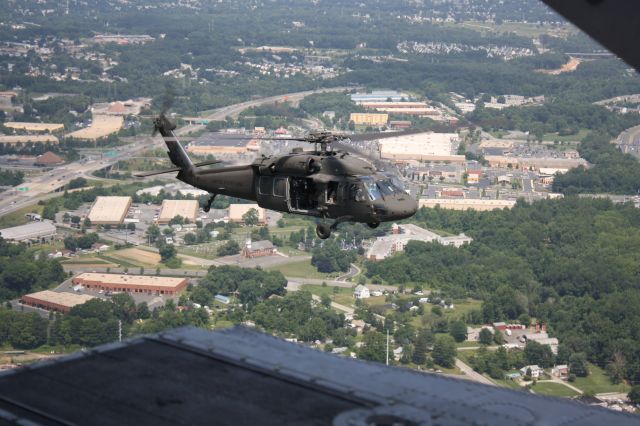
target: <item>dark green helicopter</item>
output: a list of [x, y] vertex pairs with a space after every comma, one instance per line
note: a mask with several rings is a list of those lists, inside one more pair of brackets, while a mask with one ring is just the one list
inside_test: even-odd
[[280, 156], [264, 156], [247, 165], [208, 169], [200, 167], [215, 164], [219, 161], [192, 163], [173, 131], [177, 126], [163, 114], [154, 119], [154, 133], [159, 132], [167, 145], [170, 160], [176, 167], [164, 170], [138, 174], [139, 177], [174, 172], [178, 172], [177, 179], [195, 187], [208, 191], [211, 195], [204, 210], [208, 211], [216, 195], [220, 194], [255, 201], [261, 207], [271, 210], [334, 220], [330, 225], [324, 222], [317, 223], [316, 232], [319, 238], [326, 240], [341, 222], [361, 222], [374, 229], [382, 222], [399, 220], [412, 216], [417, 210], [417, 202], [393, 181], [391, 176], [381, 173], [369, 162], [343, 151], [334, 151], [329, 145], [349, 137], [326, 132], [313, 132], [303, 138], [289, 138], [284, 140], [302, 141], [314, 144], [314, 151], [304, 151], [300, 148], [295, 148], [288, 154]]

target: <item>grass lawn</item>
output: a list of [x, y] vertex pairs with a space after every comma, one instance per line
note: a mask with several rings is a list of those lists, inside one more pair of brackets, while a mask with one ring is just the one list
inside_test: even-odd
[[560, 136], [556, 133], [548, 133], [543, 136], [543, 141], [581, 141], [589, 133], [589, 129], [580, 129], [577, 134], [570, 135], [564, 136]]
[[613, 384], [605, 373], [604, 370], [597, 366], [590, 363], [588, 364], [589, 376], [583, 378], [578, 376], [573, 384], [572, 384], [586, 393], [598, 393], [617, 392], [626, 393], [630, 391], [630, 386], [625, 383]]
[[[334, 287], [328, 286], [324, 287], [320, 285], [310, 285], [304, 284], [301, 288], [305, 290], [309, 291], [313, 294], [320, 296], [324, 295], [328, 295], [332, 301], [343, 305], [348, 306], [352, 305], [355, 301], [353, 294], [353, 289], [349, 288], [338, 287]], [[334, 289], [338, 289], [336, 294]]]
[[[465, 340], [465, 341], [458, 343], [456, 343], [456, 344], [458, 348], [465, 347], [478, 347], [483, 346], [477, 341], [469, 341]], [[468, 352], [470, 351], [466, 351], [464, 352]]]
[[481, 309], [482, 302], [478, 300], [470, 299], [465, 300], [453, 300], [454, 309], [443, 309], [444, 316], [451, 318], [464, 318], [472, 311]]
[[44, 207], [39, 205], [31, 205], [6, 215], [0, 217], [0, 228], [4, 228], [22, 225], [27, 223], [30, 221], [24, 215], [31, 212], [41, 214]]
[[112, 257], [108, 255], [104, 254], [99, 254], [98, 257], [110, 263], [118, 264], [122, 267], [135, 267], [146, 266], [129, 262], [117, 257]]
[[317, 270], [310, 262], [310, 260], [303, 260], [303, 261], [274, 266], [266, 269], [269, 270], [278, 270], [285, 276], [332, 280], [333, 279], [340, 275], [340, 273], [331, 273], [331, 274], [319, 272]]
[[562, 384], [557, 383], [553, 382], [537, 382], [532, 388], [533, 392], [537, 394], [549, 396], [562, 397], [571, 397], [579, 395], [576, 391]]
[[501, 386], [515, 390], [518, 390], [522, 391], [525, 389], [524, 387], [519, 385], [515, 380], [508, 379], [504, 378], [506, 379], [490, 379], [492, 380], [497, 384]]

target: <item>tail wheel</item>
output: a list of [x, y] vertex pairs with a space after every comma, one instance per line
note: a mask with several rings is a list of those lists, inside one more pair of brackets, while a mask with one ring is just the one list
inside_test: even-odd
[[316, 232], [317, 236], [321, 239], [325, 239], [329, 238], [331, 234], [331, 230], [329, 226], [327, 224], [321, 223], [319, 224], [318, 224], [316, 228]]
[[380, 222], [369, 222], [371, 223], [367, 223], [367, 226], [372, 229], [376, 229], [380, 224]]

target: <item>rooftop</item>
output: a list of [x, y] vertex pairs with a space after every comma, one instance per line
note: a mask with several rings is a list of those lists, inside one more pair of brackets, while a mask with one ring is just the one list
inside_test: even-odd
[[22, 130], [39, 132], [50, 131], [50, 132], [64, 129], [64, 125], [59, 123], [48, 123], [26, 122], [7, 122], [3, 124], [5, 127], [15, 129], [22, 129]]
[[137, 275], [103, 274], [102, 273], [83, 273], [73, 278], [89, 281], [99, 282], [105, 284], [125, 284], [139, 286], [175, 287], [182, 283], [186, 279], [182, 278], [153, 276]]
[[0, 236], [6, 240], [21, 241], [33, 238], [38, 238], [53, 235], [56, 233], [56, 227], [51, 222], [45, 221], [35, 221], [24, 225], [2, 229], [0, 231]]
[[131, 201], [131, 197], [125, 196], [98, 196], [89, 213], [88, 216], [92, 223], [118, 223], [122, 222], [130, 206]]
[[63, 292], [58, 292], [47, 290], [31, 293], [24, 296], [42, 301], [52, 303], [71, 308], [77, 305], [82, 304], [94, 298], [94, 296], [84, 294], [80, 294]]
[[183, 217], [192, 221], [196, 219], [199, 205], [197, 200], [164, 200], [161, 209], [158, 220], [160, 222], [167, 222], [177, 216]]

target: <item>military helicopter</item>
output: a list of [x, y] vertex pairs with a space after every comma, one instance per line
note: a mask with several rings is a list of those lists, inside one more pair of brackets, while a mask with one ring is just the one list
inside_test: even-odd
[[314, 144], [314, 151], [306, 151], [295, 147], [289, 154], [280, 156], [262, 156], [250, 164], [217, 168], [200, 168], [220, 162], [213, 160], [193, 164], [174, 134], [176, 124], [162, 112], [154, 121], [154, 134], [159, 132], [167, 145], [169, 158], [176, 167], [164, 170], [142, 173], [135, 176], [141, 177], [174, 172], [178, 172], [177, 179], [195, 187], [208, 191], [211, 195], [204, 210], [208, 212], [215, 197], [219, 194], [255, 201], [261, 207], [277, 211], [334, 220], [330, 225], [324, 221], [317, 223], [316, 232], [319, 238], [326, 239], [342, 222], [356, 222], [365, 223], [372, 228], [378, 227], [381, 222], [399, 220], [412, 216], [417, 210], [417, 202], [393, 181], [391, 176], [381, 173], [368, 161], [351, 155], [345, 151], [334, 151], [330, 145], [349, 137], [328, 132], [311, 132], [306, 137], [284, 139]]

